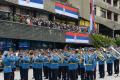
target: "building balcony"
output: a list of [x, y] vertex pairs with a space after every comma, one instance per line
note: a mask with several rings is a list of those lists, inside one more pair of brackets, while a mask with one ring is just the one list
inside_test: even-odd
[[46, 41], [53, 42], [65, 42], [65, 33], [64, 31], [56, 30], [52, 29], [44, 28], [41, 26], [36, 26], [28, 25], [20, 23], [7, 21], [3, 20], [0, 20], [0, 38], [8, 38], [17, 39], [32, 40]]

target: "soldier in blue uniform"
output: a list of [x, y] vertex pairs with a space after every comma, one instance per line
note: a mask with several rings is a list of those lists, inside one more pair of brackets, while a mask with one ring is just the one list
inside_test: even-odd
[[52, 74], [48, 77], [50, 77], [49, 80], [57, 80], [59, 67], [60, 60], [60, 56], [59, 55], [58, 56], [59, 52], [55, 50], [54, 49], [53, 54], [50, 59], [50, 70], [51, 68], [50, 74]]
[[[98, 58], [98, 62], [99, 70], [100, 78], [104, 78], [105, 76], [105, 60], [106, 59], [102, 60]], [[105, 53], [105, 51], [103, 52], [101, 51], [104, 56], [105, 56], [106, 51]]]
[[23, 79], [21, 80], [28, 80], [28, 70], [30, 66], [30, 62], [29, 53], [28, 51], [25, 51], [25, 54], [22, 58], [21, 63], [22, 61], [21, 68], [22, 66], [22, 71], [23, 73], [22, 72]]
[[49, 77], [49, 72], [50, 74], [49, 70], [50, 71], [49, 67], [50, 69], [49, 64], [50, 66], [48, 53], [47, 51], [44, 51], [44, 56], [43, 54], [44, 58], [44, 62], [43, 67], [44, 75], [45, 79], [48, 79]]
[[15, 74], [14, 73], [16, 69], [16, 64], [18, 60], [19, 59], [13, 51], [9, 51], [10, 55], [10, 62], [12, 69], [12, 73], [11, 80], [14, 80]]
[[24, 50], [22, 49], [20, 49], [18, 53], [18, 59], [19, 57], [18, 63], [20, 71], [20, 79], [22, 80], [23, 78], [23, 74], [24, 72], [22, 68], [22, 59], [24, 55]]
[[81, 79], [81, 80], [85, 80], [85, 72], [84, 59], [84, 51], [82, 49], [80, 52], [80, 56], [79, 60], [80, 58], [79, 64], [79, 68]]
[[68, 80], [68, 61], [69, 53], [67, 51], [63, 51], [63, 53], [62, 51], [60, 55], [61, 57], [61, 62], [59, 67], [60, 69], [59, 74], [59, 78], [60, 80], [62, 75], [62, 80]]
[[77, 80], [77, 72], [79, 60], [77, 57], [76, 52], [77, 51], [73, 50], [72, 49], [71, 54], [68, 60], [68, 65], [69, 75], [69, 79], [72, 80]]
[[96, 54], [94, 49], [91, 50], [91, 52], [93, 57], [94, 63], [93, 64], [94, 72], [93, 70], [94, 80], [96, 80], [96, 72], [97, 60], [97, 52]]
[[114, 72], [118, 77], [119, 71], [119, 59], [115, 57], [114, 58]]
[[38, 52], [39, 51], [35, 52], [37, 51], [34, 52], [35, 56], [33, 58], [33, 62], [32, 66], [34, 69], [34, 74], [35, 80], [42, 80], [42, 71], [44, 59], [43, 54]]
[[92, 55], [91, 51], [89, 49], [88, 51], [85, 55], [85, 62], [84, 63], [86, 76], [86, 80], [94, 80], [94, 64], [95, 66], [94, 61], [94, 57]]
[[3, 63], [4, 67], [3, 69], [4, 73], [4, 80], [11, 80], [11, 77], [12, 73], [11, 75], [12, 71], [12, 68], [10, 62], [9, 52], [7, 51], [5, 51], [2, 58]]
[[114, 58], [111, 53], [111, 52], [108, 51], [106, 54], [107, 60], [106, 59], [107, 67], [108, 76], [112, 76], [113, 72], [113, 62]]

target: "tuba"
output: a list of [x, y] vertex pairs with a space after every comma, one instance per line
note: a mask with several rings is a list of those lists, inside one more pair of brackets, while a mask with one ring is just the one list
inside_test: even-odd
[[113, 56], [118, 59], [120, 59], [120, 52], [118, 52], [115, 48], [111, 46], [110, 49], [113, 51], [111, 51]]

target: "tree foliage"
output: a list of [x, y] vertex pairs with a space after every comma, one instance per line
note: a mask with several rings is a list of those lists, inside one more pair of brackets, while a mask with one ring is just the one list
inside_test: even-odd
[[116, 41], [115, 42], [117, 46], [120, 46], [120, 37], [116, 38]]
[[114, 39], [107, 36], [106, 36], [99, 34], [94, 34], [90, 35], [92, 43], [93, 46], [97, 48], [104, 47], [108, 47], [112, 45], [115, 45], [115, 40]]

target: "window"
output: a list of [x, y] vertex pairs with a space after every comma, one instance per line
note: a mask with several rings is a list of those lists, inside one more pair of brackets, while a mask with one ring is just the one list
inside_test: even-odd
[[106, 18], [106, 10], [102, 8], [101, 9], [101, 17]]
[[111, 4], [111, 0], [107, 0], [107, 3]]
[[94, 13], [96, 16], [96, 4], [94, 7]]
[[114, 21], [118, 21], [118, 14], [114, 13]]
[[107, 19], [112, 19], [112, 12], [108, 10], [107, 13]]
[[113, 6], [117, 7], [118, 5], [118, 0], [113, 0]]
[[106, 2], [106, 0], [103, 0], [103, 2]]

